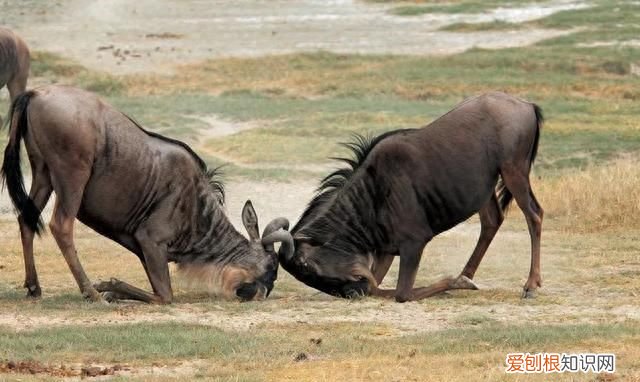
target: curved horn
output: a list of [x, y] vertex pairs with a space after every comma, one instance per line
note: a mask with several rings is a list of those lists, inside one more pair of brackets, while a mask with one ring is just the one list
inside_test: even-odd
[[283, 229], [279, 229], [279, 230], [268, 235], [262, 238], [262, 244], [267, 251], [270, 252], [274, 251], [273, 244], [276, 242], [280, 242], [281, 246], [278, 254], [280, 258], [283, 255], [285, 259], [289, 259], [293, 255], [294, 249], [294, 244], [293, 239], [290, 233]]
[[263, 238], [280, 229], [281, 228], [288, 231], [289, 227], [289, 220], [283, 217], [279, 217], [273, 220], [264, 228], [262, 236]]

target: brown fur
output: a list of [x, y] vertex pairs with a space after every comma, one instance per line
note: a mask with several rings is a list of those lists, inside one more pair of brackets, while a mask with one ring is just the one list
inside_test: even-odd
[[27, 81], [30, 67], [30, 53], [26, 44], [19, 36], [9, 29], [0, 26], [0, 89], [6, 85], [12, 102], [18, 95], [26, 90]]
[[[376, 288], [387, 272], [394, 256], [401, 258], [396, 289], [391, 296], [400, 302], [425, 298], [444, 288], [477, 288], [471, 281], [488, 247], [504, 219], [504, 213], [511, 200], [515, 199], [527, 221], [531, 242], [531, 263], [528, 279], [523, 288], [523, 296], [530, 297], [541, 284], [540, 263], [540, 241], [543, 211], [531, 188], [529, 176], [537, 151], [541, 126], [543, 121], [541, 109], [536, 105], [499, 92], [492, 92], [463, 101], [451, 111], [422, 128], [391, 131], [371, 139], [360, 136], [346, 146], [352, 150], [354, 157], [343, 159], [348, 165], [324, 178], [318, 192], [292, 230], [295, 247], [293, 256], [279, 255], [280, 264], [297, 279], [323, 292], [346, 298], [380, 291]], [[432, 238], [466, 220], [477, 212], [480, 216], [481, 234], [473, 253], [457, 280], [446, 279], [430, 287], [413, 288], [424, 247]]]
[[[238, 299], [245, 301], [265, 297], [273, 288], [278, 265], [273, 249], [274, 242], [292, 241], [290, 234], [281, 228], [288, 227], [287, 219], [276, 219], [266, 226], [262, 239], [258, 233], [258, 219], [252, 204], [248, 200], [242, 211], [242, 221], [249, 234], [249, 241], [233, 227], [224, 212], [222, 183], [214, 178], [215, 171], [208, 170], [203, 160], [184, 143], [146, 130], [129, 118], [92, 94], [75, 88], [59, 86], [47, 86], [18, 95], [12, 106], [12, 122], [2, 170], [12, 202], [20, 214], [18, 218], [22, 239], [26, 273], [25, 284], [31, 297], [41, 295], [33, 255], [33, 236], [43, 229], [40, 213], [54, 190], [56, 194], [56, 203], [49, 227], [83, 295], [92, 300], [101, 300], [100, 292], [108, 292], [111, 299], [133, 299], [155, 303], [170, 303], [173, 297], [168, 262], [205, 268], [195, 273], [200, 276], [209, 275], [211, 288], [227, 298], [233, 298], [235, 288]], [[117, 280], [92, 286], [77, 256], [73, 234], [76, 219], [131, 251], [140, 259], [153, 289], [150, 293]], [[29, 156], [33, 178], [30, 194], [25, 191], [20, 160], [22, 138]]]

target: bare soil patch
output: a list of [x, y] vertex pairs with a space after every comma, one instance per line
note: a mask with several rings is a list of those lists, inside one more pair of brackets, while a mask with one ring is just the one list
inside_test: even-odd
[[412, 17], [393, 16], [389, 12], [390, 4], [374, 4], [351, 0], [329, 1], [306, 0], [293, 2], [281, 0], [259, 2], [222, 0], [214, 3], [191, 0], [159, 5], [153, 0], [136, 1], [116, 0], [107, 1], [66, 0], [45, 5], [33, 4], [30, 9], [9, 3], [0, 19], [20, 32], [34, 49], [55, 52], [71, 58], [90, 68], [116, 73], [149, 72], [171, 72], [177, 64], [218, 57], [249, 56], [323, 50], [344, 53], [356, 53], [437, 55], [457, 53], [475, 47], [494, 49], [532, 44], [543, 39], [559, 36], [572, 31], [549, 30], [532, 28], [515, 32], [491, 31], [468, 34], [437, 31], [444, 26], [462, 22], [473, 23], [493, 21], [522, 22], [544, 17], [562, 10], [587, 7], [583, 1], [558, 0], [515, 7], [504, 7], [480, 14], [429, 14]]
[[20, 361], [10, 360], [0, 362], [0, 374], [26, 374], [37, 375], [41, 374], [53, 377], [87, 377], [112, 376], [122, 371], [130, 370], [130, 368], [122, 365], [104, 366], [74, 364], [72, 365], [63, 363], [54, 365], [46, 364], [32, 360], [22, 360]]

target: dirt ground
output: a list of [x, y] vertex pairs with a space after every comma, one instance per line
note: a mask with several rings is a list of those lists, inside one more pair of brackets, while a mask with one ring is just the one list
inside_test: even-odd
[[514, 8], [499, 8], [487, 13], [470, 15], [431, 14], [413, 17], [392, 16], [388, 13], [389, 5], [344, 0], [264, 1], [242, 0], [195, 1], [113, 0], [109, 1], [65, 0], [54, 2], [11, 2], [4, 0], [5, 11], [0, 16], [0, 23], [10, 25], [23, 35], [34, 49], [51, 51], [69, 57], [90, 68], [116, 73], [147, 72], [169, 72], [177, 64], [210, 58], [230, 56], [246, 56], [323, 50], [346, 53], [453, 54], [475, 47], [495, 49], [532, 44], [543, 39], [570, 33], [566, 31], [529, 29], [512, 32], [499, 31], [465, 34], [437, 31], [442, 27], [452, 23], [493, 21], [522, 22], [544, 17], [558, 11], [587, 7], [586, 2], [574, 0], [557, 0]]
[[[494, 20], [520, 22], [539, 18], [561, 10], [587, 7], [585, 2], [566, 0], [557, 0], [519, 8], [499, 8], [489, 13], [470, 15], [429, 15], [408, 18], [388, 15], [388, 5], [365, 4], [357, 1], [257, 1], [248, 6], [247, 1], [188, 1], [159, 3], [149, 0], [130, 2], [119, 0], [105, 1], [63, 0], [55, 3], [26, 2], [31, 6], [19, 8], [15, 2], [4, 2], [0, 20], [16, 28], [35, 49], [61, 53], [93, 68], [109, 72], [164, 71], [179, 63], [223, 56], [259, 55], [323, 49], [341, 52], [439, 54], [458, 52], [474, 46], [497, 48], [527, 44], [566, 32], [530, 29], [516, 33], [492, 32], [465, 34], [437, 32], [438, 28], [454, 22], [482, 22]], [[292, 301], [290, 309], [245, 312], [243, 319], [226, 320], [224, 311], [204, 311], [189, 304], [177, 304], [170, 313], [117, 311], [89, 320], [60, 312], [59, 316], [23, 315], [19, 312], [0, 312], [0, 324], [20, 330], [46, 325], [83, 324], [172, 320], [201, 323], [233, 329], [246, 329], [256, 324], [272, 322], [323, 321], [352, 321], [357, 319], [344, 312], [346, 302], [338, 301], [304, 289], [316, 301], [310, 311], [296, 307], [300, 298], [286, 292], [283, 298]], [[235, 181], [227, 184], [227, 211], [234, 225], [240, 229], [240, 211], [245, 200], [251, 197], [262, 224], [280, 215], [295, 221], [313, 194], [317, 181], [308, 180], [290, 183]], [[452, 313], [461, 308], [441, 306], [434, 310], [419, 304], [400, 305], [373, 300], [358, 303], [358, 319], [387, 323], [403, 331], [430, 331], [450, 326]], [[601, 303], [577, 304], [558, 313], [555, 304], [531, 306], [514, 299], [510, 302], [476, 307], [481, 312], [489, 311], [498, 320], [530, 319], [543, 317], [551, 322], [566, 320], [567, 314], [575, 316], [575, 321], [596, 320], [604, 314], [620, 319], [639, 316], [638, 312], [623, 304], [614, 310], [607, 309], [607, 295]], [[528, 268], [528, 235], [517, 213], [515, 229], [504, 228], [492, 249], [495, 260], [494, 268], [506, 263], [505, 257], [519, 263], [517, 276], [504, 280], [503, 268], [494, 278], [479, 282], [493, 288], [507, 287], [510, 294], [517, 295]], [[436, 248], [436, 273], [458, 273], [477, 239], [478, 225], [472, 221], [445, 233], [429, 246]], [[13, 224], [12, 210], [6, 193], [1, 193], [0, 204], [3, 224], [2, 241], [11, 241], [16, 264], [6, 265], [18, 272], [21, 264], [19, 242]], [[123, 262], [138, 266], [134, 257], [106, 241], [98, 241], [117, 252]], [[544, 289], [545, 296], [562, 295], [565, 287], [551, 284]], [[225, 122], [219, 131], [203, 132], [212, 136], [239, 132]], [[553, 256], [544, 255], [545, 275], [553, 271]], [[46, 247], [55, 251], [55, 245], [48, 236]], [[80, 236], [96, 237], [83, 227]], [[53, 203], [49, 202], [44, 214], [47, 220]], [[430, 273], [429, 265], [423, 265], [423, 273]], [[294, 283], [290, 276], [284, 275], [285, 282]], [[73, 283], [60, 288], [66, 290], [73, 289]], [[318, 309], [332, 314], [316, 315]], [[127, 55], [111, 54], [118, 49]], [[469, 314], [474, 314], [474, 308], [465, 308]], [[444, 252], [456, 252], [444, 257]]]
[[[390, 5], [370, 3], [352, 0], [256, 1], [249, 0], [187, 1], [164, 1], [144, 0], [133, 2], [122, 0], [99, 1], [79, 0], [62, 0], [54, 2], [25, 1], [19, 2], [3, 0], [1, 4], [0, 22], [17, 30], [29, 43], [31, 49], [58, 53], [93, 69], [118, 74], [136, 72], [171, 71], [177, 64], [227, 56], [254, 56], [292, 52], [323, 50], [354, 53], [426, 54], [451, 54], [475, 47], [494, 48], [528, 45], [543, 39], [565, 34], [571, 31], [531, 29], [509, 32], [454, 33], [436, 31], [442, 26], [460, 22], [476, 23], [497, 20], [517, 23], [541, 18], [563, 10], [589, 7], [586, 2], [573, 0], [555, 0], [518, 7], [498, 8], [486, 13], [470, 14], [430, 14], [414, 17], [394, 16], [388, 13]], [[317, 183], [310, 181], [293, 183], [232, 183], [227, 186], [229, 198], [228, 210], [235, 225], [239, 224], [239, 213], [245, 198], [252, 198], [263, 222], [281, 214], [295, 220], [313, 193]], [[255, 127], [252, 122], [239, 124], [209, 116], [192, 116], [196, 119], [204, 119], [211, 129], [202, 132], [203, 137], [214, 137], [232, 134]], [[0, 197], [0, 213], [9, 215], [12, 209], [4, 192]], [[324, 166], [311, 166], [311, 170], [329, 170]], [[6, 99], [6, 90], [2, 89], [0, 96]], [[237, 190], [255, 190], [255, 192], [234, 192]], [[37, 85], [43, 80], [35, 79]]]
[[[321, 50], [355, 53], [450, 54], [476, 47], [495, 49], [529, 44], [572, 31], [526, 29], [515, 32], [480, 32], [469, 34], [437, 31], [444, 25], [461, 22], [486, 22], [496, 20], [519, 22], [537, 19], [561, 10], [588, 7], [586, 1], [554, 0], [518, 8], [499, 8], [488, 13], [469, 15], [433, 14], [407, 18], [388, 14], [389, 5], [342, 0], [266, 1], [235, 0], [195, 1], [62, 0], [55, 2], [17, 2], [0, 0], [0, 22], [16, 29], [35, 50], [56, 52], [93, 69], [116, 74], [172, 71], [176, 64], [226, 56], [247, 56]], [[529, 237], [521, 213], [514, 207], [506, 223], [498, 234], [476, 277], [481, 291], [458, 291], [426, 302], [402, 304], [370, 298], [356, 301], [338, 300], [301, 285], [282, 270], [272, 296], [264, 302], [241, 305], [207, 300], [187, 290], [176, 280], [176, 304], [161, 308], [126, 302], [103, 312], [40, 308], [31, 303], [24, 309], [16, 301], [0, 302], [0, 326], [26, 332], [44, 327], [112, 325], [143, 322], [175, 322], [204, 325], [229, 330], [247, 331], [266, 326], [347, 323], [379, 324], [382, 336], [402, 336], [491, 322], [514, 324], [556, 324], [611, 323], [640, 319], [640, 312], [633, 303], [637, 290], [628, 291], [616, 285], [603, 289], [601, 279], [623, 271], [632, 274], [640, 273], [640, 265], [631, 254], [638, 241], [630, 237], [572, 236], [551, 229], [544, 232], [542, 257], [544, 285], [537, 300], [525, 301], [519, 298], [529, 267]], [[236, 180], [227, 182], [227, 213], [241, 233], [240, 212], [246, 199], [251, 198], [262, 225], [276, 217], [285, 216], [294, 222], [314, 193], [317, 179], [288, 182]], [[77, 229], [77, 243], [81, 259], [91, 278], [98, 280], [114, 276], [148, 289], [145, 275], [136, 257], [80, 225]], [[479, 224], [475, 218], [436, 238], [426, 249], [419, 276], [420, 285], [460, 271], [471, 253], [479, 232]], [[0, 193], [0, 273], [5, 295], [22, 295], [22, 256], [17, 226], [6, 192]], [[44, 305], [60, 296], [76, 296], [77, 288], [50, 234], [36, 244]], [[613, 267], [603, 274], [580, 267], [580, 257], [597, 258], [614, 247], [626, 261], [624, 269]], [[228, 121], [210, 120], [211, 131], [202, 132], [207, 137], [225, 136], [252, 127], [251, 122], [239, 127]], [[194, 372], [176, 367], [166, 372], [179, 376]], [[397, 273], [394, 268], [384, 285], [394, 287]], [[51, 200], [44, 214], [47, 221], [52, 207]]]

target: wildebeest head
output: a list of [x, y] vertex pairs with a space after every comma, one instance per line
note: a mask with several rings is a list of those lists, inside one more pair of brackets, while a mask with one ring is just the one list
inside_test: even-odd
[[247, 201], [242, 212], [242, 221], [249, 235], [250, 246], [253, 253], [253, 261], [248, 264], [248, 268], [249, 274], [259, 275], [252, 280], [248, 278], [239, 283], [235, 292], [236, 296], [242, 300], [251, 300], [255, 298], [261, 299], [268, 297], [273, 288], [277, 276], [278, 264], [278, 256], [274, 249], [274, 243], [278, 242], [282, 243], [281, 248], [291, 250], [293, 247], [291, 234], [287, 231], [289, 227], [289, 223], [287, 219], [283, 218], [277, 218], [270, 222], [265, 228], [261, 238], [259, 234], [258, 221], [256, 213], [250, 201]]
[[282, 245], [279, 255], [280, 262], [285, 269], [299, 280], [309, 286], [331, 295], [344, 298], [353, 298], [368, 295], [372, 285], [376, 286], [375, 280], [370, 270], [373, 264], [373, 256], [369, 254], [353, 254], [340, 245], [329, 240], [325, 241], [298, 233], [294, 235], [294, 252]]
[[[384, 233], [380, 231], [375, 211], [375, 204], [380, 202], [375, 191], [383, 188], [364, 177], [355, 180], [354, 175], [366, 160], [369, 154], [378, 143], [390, 135], [402, 133], [408, 130], [395, 130], [372, 138], [356, 135], [354, 142], [344, 144], [354, 153], [354, 158], [337, 158], [349, 165], [334, 171], [323, 179], [315, 197], [310, 202], [292, 231], [296, 251], [280, 251], [279, 260], [283, 268], [305, 284], [326, 293], [343, 298], [351, 298], [369, 294], [372, 288], [378, 287], [372, 272], [376, 257], [372, 252], [381, 246], [376, 245], [376, 238], [384, 237]], [[348, 184], [354, 195], [343, 194], [339, 192]], [[373, 174], [371, 167], [367, 167], [366, 176]]]
[[274, 248], [276, 241], [281, 243], [281, 252], [287, 253], [293, 249], [293, 241], [291, 235], [288, 231], [289, 223], [287, 219], [283, 218], [274, 219], [265, 227], [262, 238], [259, 234], [258, 219], [251, 202], [247, 200], [242, 211], [242, 221], [249, 235], [249, 239], [230, 237], [226, 243], [221, 243], [229, 254], [220, 262], [215, 261], [204, 264], [185, 263], [180, 265], [180, 270], [185, 281], [190, 282], [204, 282], [211, 293], [230, 299], [238, 299], [242, 301], [259, 300], [267, 298], [272, 290], [277, 277], [278, 265], [278, 256]]

